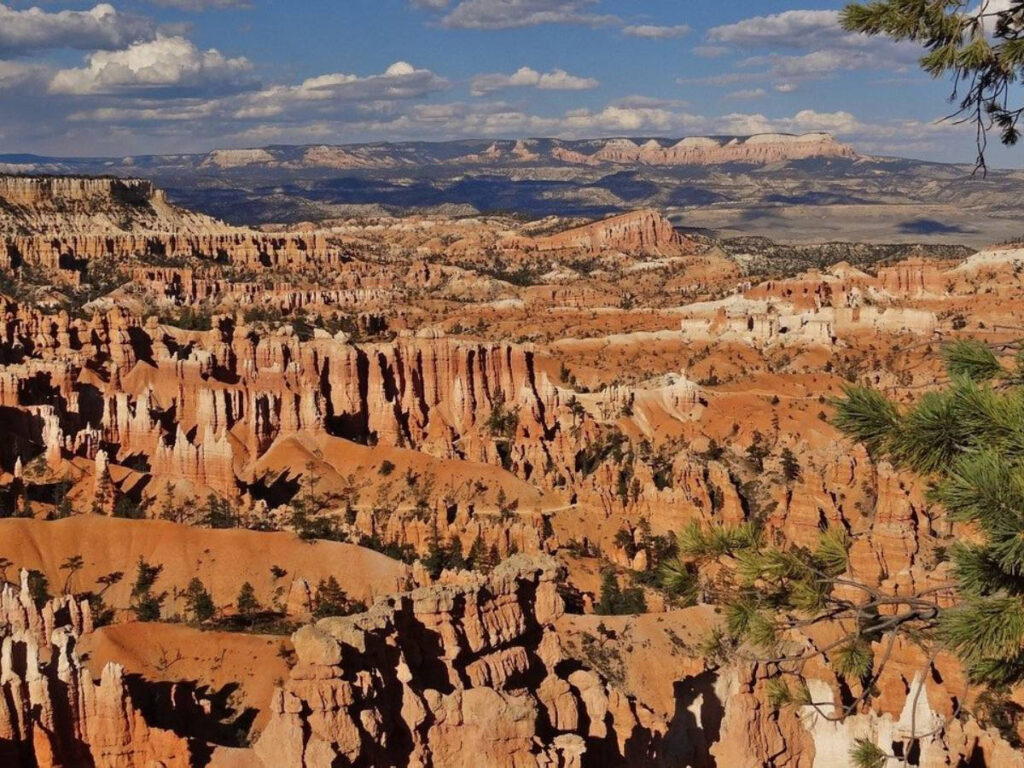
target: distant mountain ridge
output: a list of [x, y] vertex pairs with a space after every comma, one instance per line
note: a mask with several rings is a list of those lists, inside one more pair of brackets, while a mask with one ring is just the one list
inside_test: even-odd
[[756, 165], [814, 158], [859, 158], [857, 151], [826, 133], [792, 134], [771, 133], [748, 136], [707, 136], [678, 138], [619, 137], [578, 140], [543, 138], [511, 140], [471, 140], [440, 142], [409, 142], [331, 145], [284, 145], [235, 149], [215, 149], [209, 153], [131, 156], [120, 158], [50, 158], [27, 155], [0, 155], [0, 167], [2, 171], [34, 173], [51, 170], [56, 166], [102, 166], [110, 170], [155, 167], [229, 170], [247, 168], [316, 169], [399, 169], [428, 165], [547, 164], [595, 166], [608, 165], [696, 166], [734, 164]]

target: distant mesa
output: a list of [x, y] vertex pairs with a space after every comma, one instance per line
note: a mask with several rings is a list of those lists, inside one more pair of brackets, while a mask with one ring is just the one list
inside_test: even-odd
[[778, 134], [765, 134], [742, 138], [719, 139], [706, 137], [688, 137], [666, 146], [653, 139], [641, 145], [627, 139], [609, 140], [592, 158], [601, 161], [620, 164], [664, 165], [711, 165], [737, 163], [763, 164], [812, 158], [841, 158], [854, 159], [858, 156], [851, 146], [836, 141], [831, 135], [823, 133], [812, 133], [800, 135]]
[[209, 153], [204, 161], [200, 163], [200, 167], [207, 168], [211, 167], [226, 168], [242, 167], [251, 165], [270, 164], [275, 162], [274, 156], [264, 149], [220, 149]]

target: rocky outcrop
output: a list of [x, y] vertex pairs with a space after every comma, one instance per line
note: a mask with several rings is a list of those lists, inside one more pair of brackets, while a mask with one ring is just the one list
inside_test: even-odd
[[557, 586], [561, 572], [552, 560], [517, 557], [502, 564], [489, 578], [471, 577], [383, 600], [365, 614], [343, 619], [328, 619], [300, 630], [293, 638], [298, 660], [288, 681], [274, 693], [272, 718], [254, 748], [265, 767], [309, 768], [324, 765], [418, 766], [436, 768], [480, 766], [642, 766], [654, 763], [655, 744], [666, 726], [661, 720], [607, 684], [597, 673], [570, 662], [563, 654], [553, 624], [564, 610]]
[[95, 768], [150, 768], [156, 764], [169, 768], [190, 768], [194, 765], [188, 740], [166, 730], [150, 726], [130, 695], [122, 666], [111, 663], [105, 667], [99, 680], [94, 681], [77, 654], [76, 643], [81, 634], [92, 630], [88, 604], [66, 596], [37, 607], [29, 588], [28, 573], [23, 571], [20, 591], [6, 584], [0, 587], [0, 764], [14, 768], [66, 768], [72, 766], [91, 766]]
[[14, 176], [0, 175], [0, 235], [16, 235], [47, 234], [67, 238], [73, 234], [94, 235], [99, 233], [118, 234], [148, 232], [208, 233], [232, 231], [229, 227], [209, 217], [186, 211], [169, 204], [164, 193], [145, 180], [107, 177], [41, 176]]
[[127, 205], [145, 205], [155, 199], [164, 200], [163, 193], [155, 188], [150, 182], [142, 179], [128, 179], [56, 176], [33, 177], [29, 176], [0, 176], [0, 196], [8, 205], [29, 207], [54, 205], [70, 203], [105, 204], [114, 200], [122, 202]]
[[528, 239], [517, 238], [506, 242], [505, 247], [516, 247], [544, 252], [570, 249], [587, 251], [591, 253], [613, 250], [635, 253], [655, 253], [677, 251], [686, 245], [684, 239], [676, 232], [671, 223], [656, 211], [644, 210], [617, 216], [553, 235]]

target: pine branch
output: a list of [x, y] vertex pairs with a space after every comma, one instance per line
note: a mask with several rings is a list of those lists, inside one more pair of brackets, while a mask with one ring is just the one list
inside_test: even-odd
[[970, 666], [997, 660], [1011, 659], [1019, 655], [1024, 637], [1024, 608], [1019, 598], [1003, 595], [988, 597], [972, 598], [944, 613], [940, 621], [940, 638]]
[[963, 339], [954, 341], [945, 347], [943, 351], [943, 357], [948, 374], [952, 378], [964, 376], [976, 382], [989, 381], [1002, 375], [1004, 371], [991, 348], [981, 342]]
[[847, 436], [864, 444], [871, 455], [884, 455], [888, 450], [894, 434], [900, 423], [900, 415], [895, 405], [875, 390], [858, 386], [844, 386], [843, 397], [832, 402], [837, 412], [833, 422]]

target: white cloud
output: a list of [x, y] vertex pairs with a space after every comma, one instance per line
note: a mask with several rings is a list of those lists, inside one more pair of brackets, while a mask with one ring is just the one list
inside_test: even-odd
[[[699, 47], [695, 52], [747, 52], [760, 49], [768, 52], [763, 55], [749, 56], [737, 65], [752, 70], [749, 80], [776, 78], [785, 80], [826, 78], [839, 71], [879, 69], [901, 69], [915, 63], [920, 54], [919, 48], [911, 42], [895, 43], [888, 39], [847, 32], [839, 25], [839, 12], [828, 10], [792, 10], [772, 15], [753, 17], [731, 24], [712, 27], [705, 36], [712, 45]], [[806, 53], [782, 54], [778, 49], [802, 50]]]
[[647, 130], [660, 131], [669, 131], [688, 122], [692, 116], [659, 108], [647, 108], [610, 106], [595, 114], [582, 110], [567, 113], [567, 120], [570, 125], [578, 129], [621, 132], [634, 132]]
[[410, 63], [403, 61], [396, 61], [385, 70], [384, 75], [388, 77], [398, 77], [416, 74], [416, 69]]
[[636, 37], [652, 39], [664, 39], [681, 37], [689, 33], [693, 29], [689, 26], [684, 24], [682, 25], [666, 26], [652, 25], [630, 25], [623, 27], [622, 32], [627, 35]]
[[[554, 23], [581, 24], [595, 25], [616, 21], [615, 17], [593, 13], [587, 10], [597, 4], [598, 0], [460, 0], [440, 21], [445, 27], [475, 29], [501, 29], [523, 27]], [[417, 5], [434, 8], [444, 8], [448, 4], [430, 0], [420, 0]]]
[[774, 88], [777, 92], [782, 93], [791, 93], [797, 91], [797, 86], [792, 83], [780, 83], [774, 86]]
[[542, 73], [532, 68], [524, 66], [510, 75], [498, 74], [480, 75], [471, 80], [471, 91], [474, 96], [480, 96], [508, 88], [523, 87], [532, 87], [544, 90], [554, 90], [571, 91], [592, 89], [598, 87], [600, 83], [596, 79], [572, 75], [560, 68], [548, 73]]
[[137, 43], [121, 51], [98, 51], [89, 55], [85, 68], [66, 69], [57, 72], [50, 83], [50, 93], [76, 95], [171, 91], [178, 95], [182, 92], [203, 93], [214, 91], [236, 90], [250, 83], [248, 76], [253, 66], [245, 57], [227, 58], [214, 49], [201, 52], [186, 38], [158, 36], [154, 41]]
[[150, 20], [137, 16], [119, 12], [111, 5], [103, 3], [85, 11], [62, 10], [57, 12], [47, 12], [37, 7], [24, 10], [17, 10], [0, 3], [0, 56], [23, 54], [42, 50], [66, 48], [80, 50], [107, 50], [118, 49], [137, 41], [152, 38], [156, 29]]
[[397, 120], [365, 128], [413, 136], [431, 135], [438, 138], [485, 136], [551, 136], [565, 138], [577, 138], [619, 134], [653, 133], [668, 134], [696, 130], [705, 121], [702, 117], [659, 107], [632, 107], [611, 105], [599, 110], [575, 109], [556, 116], [537, 116], [503, 104], [475, 104], [419, 105]]
[[542, 90], [586, 90], [595, 88], [599, 86], [599, 81], [593, 78], [574, 76], [561, 69], [556, 69], [549, 73], [542, 74], [537, 87]]
[[787, 118], [769, 118], [762, 114], [749, 114], [733, 113], [722, 116], [717, 122], [726, 133], [737, 135], [750, 135], [764, 133], [798, 133], [821, 132], [850, 135], [866, 129], [865, 125], [849, 112], [843, 111], [823, 113], [808, 109], [797, 112], [794, 116]]
[[105, 123], [132, 122], [190, 122], [213, 117], [217, 111], [215, 102], [208, 101], [194, 104], [177, 104], [172, 107], [164, 106], [106, 107], [76, 112], [69, 115], [68, 120], [72, 122]]
[[46, 71], [44, 67], [17, 62], [0, 60], [0, 90], [6, 90], [23, 85], [44, 75]]
[[826, 75], [841, 69], [858, 69], [866, 63], [870, 63], [870, 58], [866, 61], [860, 56], [852, 57], [850, 52], [828, 51], [822, 50], [798, 56], [783, 56], [776, 54], [748, 58], [740, 62], [739, 66], [757, 69], [767, 69], [776, 75], [783, 77], [802, 77]]
[[773, 15], [753, 17], [731, 24], [712, 27], [706, 36], [711, 42], [743, 46], [807, 48], [827, 40], [852, 36], [839, 26], [839, 12], [827, 10], [792, 10]]
[[790, 56], [775, 54], [747, 58], [738, 63], [739, 67], [771, 72], [776, 77], [791, 79], [822, 78], [839, 71], [899, 68], [901, 64], [897, 57], [881, 55], [877, 51], [855, 50], [843, 50], [820, 50], [801, 55]]
[[724, 115], [710, 122], [711, 131], [739, 135], [751, 135], [761, 133], [811, 133], [820, 132], [829, 133], [858, 145], [871, 141], [887, 140], [894, 143], [909, 142], [928, 136], [941, 136], [964, 132], [965, 126], [943, 121], [894, 120], [875, 123], [863, 121], [848, 111], [819, 112], [810, 108], [796, 112], [793, 116], [773, 118], [759, 113], [753, 114], [735, 113]]
[[315, 108], [322, 112], [337, 109], [351, 109], [353, 105], [362, 102], [366, 110], [390, 102], [420, 98], [448, 88], [448, 81], [428, 70], [418, 69], [406, 62], [400, 61], [391, 65], [381, 74], [362, 77], [354, 74], [332, 73], [310, 78], [295, 86], [275, 86], [243, 96], [243, 104], [233, 107], [232, 116], [238, 119], [269, 118], [280, 116], [295, 108]]
[[[395, 119], [410, 109], [404, 104], [448, 88], [448, 81], [427, 70], [418, 69], [405, 62], [396, 62], [380, 74], [365, 76], [341, 73], [328, 73], [307, 79], [296, 85], [276, 85], [256, 90], [245, 90], [211, 95], [206, 98], [180, 87], [176, 89], [175, 98], [164, 98], [165, 94], [158, 92], [159, 101], [151, 97], [153, 93], [143, 90], [113, 94], [119, 99], [112, 105], [108, 94], [97, 108], [78, 108], [68, 119], [76, 123], [100, 122], [125, 126], [145, 125], [151, 136], [160, 124], [173, 127], [191, 121], [190, 129], [194, 131], [206, 130], [215, 135], [262, 128], [269, 133], [273, 125], [289, 126], [323, 124], [327, 121], [335, 121], [337, 130], [341, 126], [365, 121]], [[76, 80], [57, 84], [70, 90], [81, 85]], [[283, 126], [278, 133], [289, 130]]]

